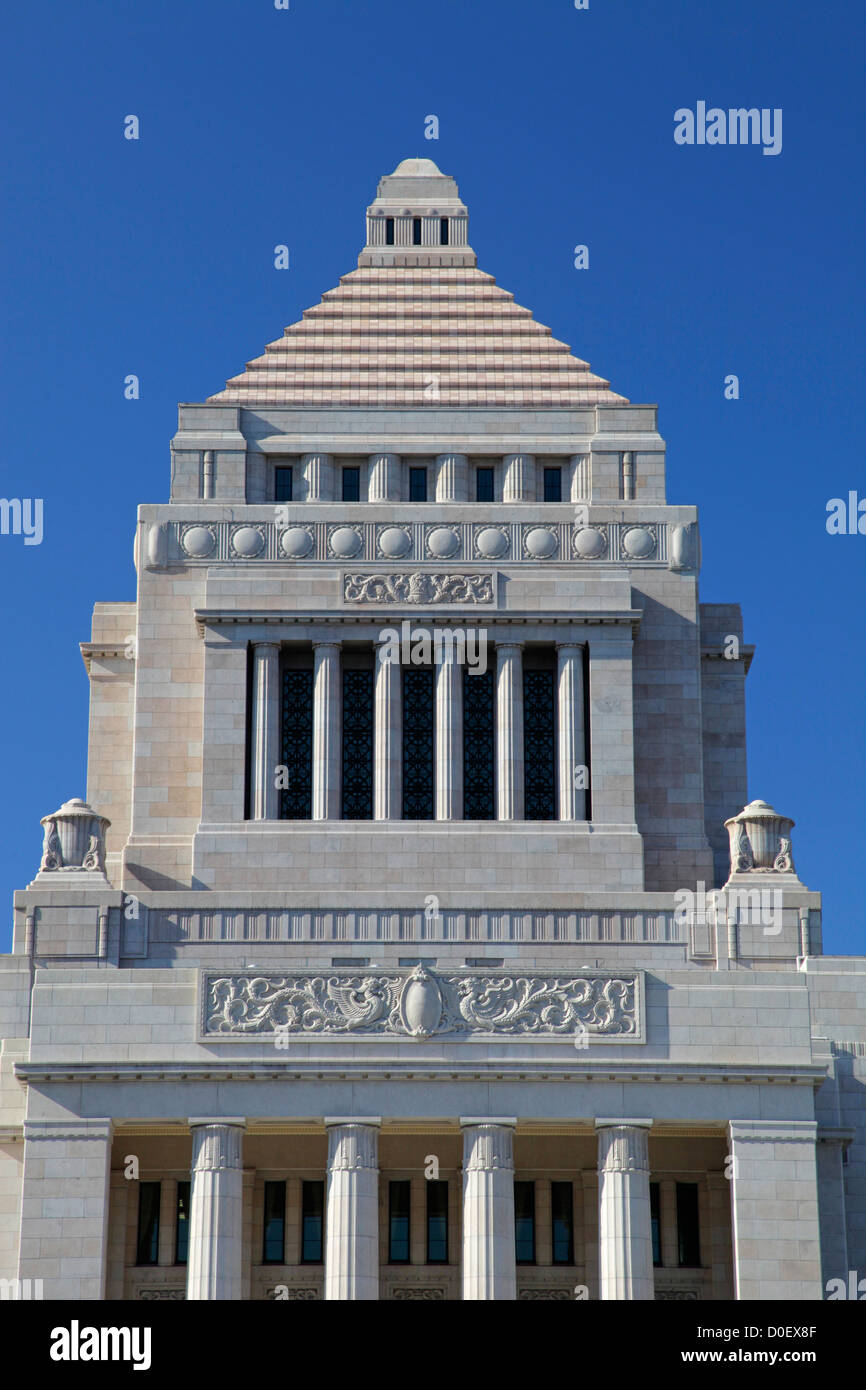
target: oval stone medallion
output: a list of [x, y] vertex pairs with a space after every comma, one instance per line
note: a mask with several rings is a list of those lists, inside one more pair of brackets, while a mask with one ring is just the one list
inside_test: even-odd
[[555, 554], [558, 548], [556, 536], [548, 528], [538, 527], [529, 531], [524, 538], [524, 544], [527, 552], [532, 558], [539, 559], [549, 558]]
[[443, 559], [451, 558], [458, 553], [460, 546], [459, 535], [448, 527], [439, 527], [430, 532], [427, 537], [427, 547], [430, 554], [436, 558]]
[[378, 535], [378, 546], [382, 555], [390, 559], [397, 559], [406, 555], [411, 548], [411, 539], [408, 533], [399, 527], [388, 527]]
[[622, 545], [627, 556], [634, 559], [647, 559], [655, 549], [655, 540], [651, 532], [642, 527], [634, 527], [623, 534]]
[[362, 545], [361, 538], [355, 530], [349, 527], [340, 527], [331, 533], [329, 540], [330, 548], [333, 554], [340, 558], [351, 558], [358, 554]]
[[573, 543], [575, 552], [582, 559], [598, 559], [604, 554], [606, 547], [606, 542], [604, 534], [596, 528], [590, 527], [584, 527], [575, 534]]
[[494, 527], [488, 527], [479, 532], [476, 537], [476, 547], [480, 556], [489, 559], [496, 559], [505, 555], [509, 548], [509, 541], [507, 535], [499, 529]]
[[203, 558], [211, 554], [215, 545], [215, 537], [210, 528], [203, 526], [193, 526], [184, 532], [181, 544], [186, 554], [193, 558]]
[[265, 542], [262, 532], [256, 527], [246, 526], [240, 528], [231, 535], [231, 547], [234, 554], [242, 558], [254, 558], [264, 550]]
[[306, 529], [299, 527], [292, 527], [283, 532], [280, 538], [280, 546], [283, 554], [287, 557], [293, 559], [300, 559], [309, 555], [313, 547], [313, 539]]

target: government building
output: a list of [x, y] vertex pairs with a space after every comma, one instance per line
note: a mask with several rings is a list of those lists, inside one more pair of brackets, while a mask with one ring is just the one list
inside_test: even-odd
[[357, 267], [205, 403], [180, 405], [168, 502], [141, 505], [135, 535], [136, 601], [97, 603], [83, 654], [91, 691], [87, 788], [44, 816], [14, 901], [14, 946], [0, 962], [0, 1275], [10, 1296], [81, 1300], [810, 1300], [866, 1294], [866, 958], [823, 956], [820, 895], [798, 878], [795, 808], [749, 797], [746, 768], [745, 683], [751, 659], [738, 604], [700, 602], [697, 508], [668, 498], [656, 406], [631, 404], [478, 267], [456, 182], [419, 157], [379, 181]]

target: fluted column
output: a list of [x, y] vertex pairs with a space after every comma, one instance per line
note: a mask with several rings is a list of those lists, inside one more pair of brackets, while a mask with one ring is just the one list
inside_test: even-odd
[[191, 1119], [192, 1149], [189, 1249], [187, 1280], [187, 1300], [238, 1300], [243, 1297], [242, 1220], [243, 1193], [242, 1144], [244, 1119]]
[[325, 1119], [328, 1135], [328, 1153], [325, 1270], [325, 1300], [376, 1300], [379, 1296], [378, 1219], [378, 1133], [380, 1118]]
[[462, 1300], [516, 1300], [516, 1264], [513, 1169], [513, 1135], [516, 1118], [465, 1118], [460, 1121], [463, 1133], [463, 1225]]
[[437, 820], [459, 820], [463, 818], [463, 720], [462, 673], [454, 643], [443, 645], [441, 661], [436, 668], [435, 731], [435, 800]]
[[441, 454], [435, 459], [435, 501], [440, 502], [468, 502], [468, 459], [466, 455], [456, 454]]
[[599, 1187], [599, 1293], [602, 1300], [652, 1300], [654, 1296], [649, 1178], [648, 1136], [652, 1121], [647, 1119], [597, 1119]]
[[401, 460], [399, 455], [388, 453], [370, 455], [369, 465], [368, 500], [372, 502], [400, 501], [400, 486]]
[[399, 660], [388, 641], [377, 644], [376, 657], [374, 699], [374, 819], [379, 820], [397, 820], [401, 817], [402, 769], [402, 736], [401, 669]]
[[586, 820], [586, 764], [584, 711], [583, 646], [572, 643], [557, 644], [558, 794], [558, 818], [563, 821]]
[[314, 648], [313, 774], [312, 817], [315, 821], [338, 819], [340, 815], [341, 769], [341, 690], [340, 647], [339, 643], [315, 643]]
[[524, 769], [522, 644], [497, 644], [496, 701], [497, 801], [497, 819], [502, 820], [516, 820], [524, 817]]
[[305, 485], [305, 499], [309, 502], [328, 501], [334, 498], [334, 473], [332, 456], [324, 453], [308, 453], [303, 455], [301, 460], [303, 477]]
[[279, 730], [280, 708], [279, 673], [279, 645], [275, 643], [256, 643], [253, 650], [252, 741], [250, 804], [253, 820], [277, 819], [279, 815], [279, 794], [276, 788], [276, 768], [279, 762]]
[[569, 461], [569, 500], [573, 502], [590, 501], [590, 454], [578, 454], [571, 457]]
[[512, 454], [504, 456], [503, 465], [503, 485], [502, 498], [503, 502], [519, 502], [536, 501], [535, 458], [528, 454]]

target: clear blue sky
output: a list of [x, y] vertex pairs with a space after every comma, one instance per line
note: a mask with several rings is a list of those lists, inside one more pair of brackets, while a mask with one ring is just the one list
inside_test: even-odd
[[[40, 817], [85, 788], [88, 683], [76, 643], [88, 637], [93, 601], [135, 597], [132, 543], [136, 504], [166, 500], [177, 400], [202, 401], [354, 265], [378, 177], [407, 156], [430, 156], [459, 182], [480, 264], [633, 402], [657, 402], [668, 447], [668, 500], [701, 506], [704, 601], [740, 601], [756, 656], [748, 682], [750, 790], [795, 818], [796, 864], [805, 883], [824, 892], [826, 950], [864, 953], [864, 537], [827, 535], [826, 500], [866, 486], [863, 458], [863, 7], [858, 3], [746, 0], [711, 5], [695, 0], [592, 0], [584, 13], [569, 0], [369, 0], [293, 0], [287, 13], [268, 0], [157, 0], [141, 3], [48, 3], [4, 7], [2, 300], [6, 328], [0, 385], [3, 409], [1, 496], [44, 498], [44, 543], [0, 535], [0, 583], [6, 656], [0, 698], [4, 812], [0, 848], [0, 948], [7, 949], [12, 890], [33, 878], [41, 846]], [[706, 104], [783, 109], [783, 150], [774, 158], [753, 147], [680, 147], [673, 142], [674, 111]], [[139, 143], [123, 139], [123, 118], [133, 112], [142, 122]], [[273, 269], [274, 244], [290, 245], [291, 270]], [[125, 374], [140, 375], [141, 400], [123, 400]], [[574, 244], [590, 246], [590, 270], [573, 269]], [[725, 374], [739, 375], [741, 399], [724, 400]], [[424, 141], [425, 115], [439, 115], [440, 140]]]

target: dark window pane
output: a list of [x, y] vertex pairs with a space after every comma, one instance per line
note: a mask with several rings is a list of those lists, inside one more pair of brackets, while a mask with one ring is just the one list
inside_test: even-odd
[[286, 1182], [269, 1182], [265, 1181], [264, 1189], [263, 1264], [283, 1264], [285, 1259], [285, 1232]]
[[476, 501], [492, 502], [494, 498], [494, 469], [490, 467], [478, 467], [476, 471]]
[[293, 469], [289, 467], [276, 467], [275, 472], [275, 501], [280, 502], [288, 502], [292, 500], [293, 494]]
[[483, 674], [474, 674], [468, 667], [464, 669], [463, 690], [464, 711], [463, 730], [464, 756], [464, 818], [469, 819], [495, 820], [495, 671], [489, 667]]
[[360, 468], [355, 466], [347, 466], [342, 469], [342, 501], [355, 502], [360, 501]]
[[411, 467], [409, 471], [410, 501], [415, 502], [427, 502], [427, 472], [426, 468]]
[[544, 502], [560, 502], [562, 498], [562, 481], [561, 468], [544, 468]]
[[552, 1264], [573, 1265], [574, 1259], [573, 1236], [573, 1197], [572, 1182], [551, 1182], [552, 1246]]
[[660, 1184], [656, 1183], [650, 1183], [650, 1192], [651, 1228], [653, 1265], [660, 1268], [662, 1264], [661, 1244]]
[[373, 742], [374, 722], [373, 699], [373, 671], [369, 669], [344, 669], [343, 674], [342, 766], [342, 819], [373, 819]]
[[159, 1217], [161, 1190], [161, 1182], [141, 1182], [139, 1186], [139, 1200], [136, 1265], [156, 1265], [158, 1261]]
[[422, 243], [422, 222], [420, 218], [413, 218], [413, 244], [419, 247]]
[[431, 668], [403, 667], [402, 672], [403, 737], [403, 818], [409, 820], [426, 820], [434, 818], [434, 672]]
[[177, 1186], [176, 1221], [175, 1232], [175, 1265], [184, 1265], [188, 1263], [190, 1199], [191, 1191], [191, 1183], [187, 1181], [178, 1181]]
[[324, 1181], [303, 1181], [302, 1186], [302, 1248], [301, 1257], [302, 1263], [322, 1263], [323, 1257], [324, 1211]]
[[410, 1182], [406, 1180], [389, 1182], [389, 1263], [409, 1263], [410, 1255]]
[[311, 668], [291, 669], [284, 670], [282, 688], [282, 715], [281, 763], [287, 770], [288, 786], [280, 789], [280, 817], [284, 819], [310, 819], [312, 814], [312, 745], [313, 723], [313, 672]]
[[395, 241], [395, 222], [393, 218], [386, 218], [385, 227], [386, 237], [385, 235], [386, 245], [394, 245]]
[[516, 1263], [521, 1264], [535, 1264], [535, 1183], [531, 1181], [515, 1181], [514, 1187]]
[[524, 668], [524, 738], [525, 820], [556, 820], [555, 746], [555, 672], [551, 669], [528, 669]]
[[700, 1267], [700, 1251], [698, 1205], [698, 1185], [690, 1183], [676, 1183], [676, 1194], [678, 1247], [678, 1262], [681, 1267]]
[[427, 1226], [427, 1245], [426, 1260], [427, 1264], [445, 1264], [448, 1260], [448, 1183], [444, 1179], [426, 1182]]
[[449, 219], [445, 217], [440, 219], [440, 241], [441, 245], [449, 245]]

